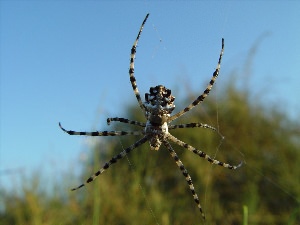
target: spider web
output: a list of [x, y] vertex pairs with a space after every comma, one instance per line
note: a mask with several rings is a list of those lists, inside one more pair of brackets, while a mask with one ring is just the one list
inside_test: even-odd
[[[223, 84], [217, 81], [212, 90], [212, 94], [208, 97], [214, 102], [216, 114], [214, 115], [215, 119], [211, 119], [211, 117], [207, 116], [208, 120], [204, 123], [212, 124], [216, 124], [217, 131], [220, 136], [219, 143], [216, 143], [216, 146], [212, 155], [211, 154], [212, 158], [217, 158], [217, 155], [223, 150], [222, 147], [224, 141], [231, 146], [231, 148], [235, 156], [243, 161], [245, 166], [252, 171], [260, 176], [264, 177], [270, 183], [290, 197], [297, 201], [296, 197], [291, 194], [288, 189], [282, 186], [274, 180], [267, 176], [260, 170], [246, 163], [245, 158], [246, 158], [242, 151], [237, 148], [232, 140], [225, 139], [222, 133], [222, 127], [220, 127], [219, 108], [219, 91], [218, 84], [221, 85]], [[213, 202], [209, 201], [209, 181], [213, 175], [214, 165], [211, 165], [207, 176], [200, 179], [203, 179], [205, 184], [205, 188], [202, 195], [199, 199], [203, 199], [202, 204], [205, 213], [211, 210]], [[156, 56], [161, 50], [166, 51], [168, 50], [164, 42], [164, 40], [160, 35], [159, 28], [152, 23], [152, 30], [156, 35], [158, 42], [153, 48], [153, 50], [150, 57], [155, 58]], [[154, 212], [150, 204], [151, 200], [146, 195], [145, 189], [141, 183], [139, 183], [139, 187], [141, 191], [142, 196], [145, 200], [148, 209], [156, 225], [160, 224], [158, 223], [158, 216]], [[224, 18], [221, 33], [225, 33], [226, 28], [228, 25], [228, 15], [230, 12], [230, 5], [226, 5], [221, 13], [222, 13]], [[136, 177], [137, 175], [135, 172], [134, 165], [130, 160], [127, 155], [126, 157], [129, 165], [131, 169], [135, 174]], [[207, 113], [201, 105], [196, 107], [201, 110], [205, 114]], [[121, 138], [119, 136], [119, 140], [122, 147], [124, 149]], [[213, 217], [213, 215], [206, 214], [207, 217]], [[221, 76], [225, 73], [222, 73], [222, 65], [220, 75]], [[205, 101], [201, 104], [205, 105]], [[191, 90], [189, 87], [187, 90]], [[205, 225], [208, 222], [204, 222]], [[147, 23], [151, 23], [150, 21]]]
[[[152, 27], [152, 31], [154, 32], [156, 37], [158, 41], [159, 42], [155, 44], [151, 53], [151, 59], [155, 58], [158, 53], [162, 50], [164, 51], [168, 51], [163, 39], [159, 32], [159, 28], [153, 23], [149, 22], [147, 23], [151, 23]], [[220, 150], [222, 144], [224, 140], [224, 138], [219, 129], [219, 119], [218, 102], [218, 98], [217, 94], [215, 94], [213, 99], [214, 99], [216, 110], [215, 121], [212, 121], [212, 119], [205, 121], [209, 124], [217, 124], [217, 127], [218, 135], [220, 135], [220, 140], [214, 152], [213, 157], [215, 159]], [[148, 209], [155, 222], [156, 225], [160, 225], [157, 219], [157, 215], [154, 212], [150, 204], [151, 200], [147, 197], [145, 189], [141, 183], [139, 183], [139, 187], [141, 191], [142, 195], [142, 196], [145, 200]], [[204, 199], [203, 197], [204, 202], [202, 204], [204, 211], [209, 211], [206, 208], [208, 204], [207, 203], [207, 192], [209, 184], [209, 177], [212, 176], [213, 166], [214, 165], [210, 165], [210, 170], [209, 174], [207, 174], [208, 177], [202, 179], [206, 179], [205, 184], [205, 189], [203, 193], [204, 193]], [[132, 163], [128, 156], [127, 154], [126, 157], [128, 164], [130, 168], [133, 172], [135, 176], [139, 176], [136, 173], [133, 162]], [[200, 106], [195, 107], [197, 108], [201, 108], [202, 112], [207, 115], [207, 112]], [[124, 150], [124, 146], [123, 146], [121, 137], [119, 137], [119, 141], [121, 145], [123, 150]], [[217, 93], [217, 85], [214, 85], [213, 90], [216, 93]], [[187, 88], [187, 90], [192, 90], [189, 88]], [[189, 94], [190, 91], [185, 92]], [[196, 95], [192, 97], [195, 99]], [[208, 115], [207, 118], [211, 118]], [[183, 181], [183, 186], [184, 184], [184, 179]], [[199, 213], [197, 209], [197, 214]], [[186, 82], [185, 80], [185, 84], [187, 84]], [[205, 101], [204, 103], [201, 104], [205, 104]], [[200, 199], [202, 199], [201, 196]]]
[[[213, 158], [216, 158], [218, 153], [219, 153], [221, 146], [224, 140], [224, 138], [219, 129], [219, 120], [218, 101], [218, 97], [215, 93], [213, 98], [215, 103], [216, 110], [215, 121], [212, 121], [212, 119], [205, 121], [209, 124], [217, 124], [217, 129], [219, 137], [220, 135], [220, 140], [215, 149], [213, 156]], [[152, 24], [152, 29], [156, 35], [156, 39], [157, 38], [159, 42], [154, 45], [153, 50], [151, 54], [151, 58], [155, 58], [158, 53], [159, 55], [159, 51], [164, 50], [162, 51], [167, 51], [167, 48], [162, 38], [159, 33], [159, 29], [156, 27], [154, 23], [148, 22]], [[159, 224], [157, 217], [150, 204], [151, 200], [147, 197], [145, 189], [141, 183], [139, 183], [139, 188], [141, 192], [143, 198], [145, 199], [146, 205], [156, 225], [160, 225]], [[207, 211], [205, 210], [207, 203], [207, 192], [208, 188], [209, 176], [212, 176], [213, 166], [214, 165], [210, 165], [210, 171], [207, 178], [204, 178], [206, 183], [204, 193], [203, 204], [204, 211]], [[130, 168], [133, 172], [134, 176], [138, 176], [135, 170], [135, 167], [133, 161], [132, 163], [127, 154], [126, 157], [128, 164]], [[123, 150], [124, 150], [124, 146], [122, 142], [122, 138], [120, 136], [119, 138], [119, 142]], [[200, 108], [204, 114], [208, 114], [207, 113], [201, 106], [196, 106]], [[217, 93], [217, 85], [214, 85], [214, 92]], [[191, 90], [188, 87], [187, 90]], [[193, 96], [194, 99], [197, 96]], [[207, 118], [211, 118], [208, 115]], [[183, 181], [183, 186], [184, 184], [184, 179]], [[197, 209], [197, 214], [199, 213]]]
[[[211, 96], [215, 102], [217, 130], [222, 138], [216, 148], [213, 158], [216, 158], [219, 152], [222, 151], [222, 145], [225, 141], [230, 146], [233, 151], [237, 153], [236, 155], [241, 158], [244, 164], [243, 165], [246, 169], [250, 170], [252, 174], [255, 174], [260, 176], [269, 183], [281, 192], [285, 194], [287, 198], [293, 199], [296, 202], [298, 202], [298, 208], [294, 210], [291, 216], [294, 215], [296, 219], [297, 209], [299, 212], [299, 200], [296, 196], [292, 194], [286, 186], [285, 187], [278, 182], [267, 175], [260, 169], [251, 164], [246, 163], [246, 155], [240, 150], [236, 146], [233, 140], [227, 140], [222, 134], [222, 129], [219, 122], [219, 113], [218, 86], [216, 83], [213, 88], [215, 93]], [[252, 75], [248, 68], [253, 66], [253, 60], [255, 53], [261, 42], [264, 38], [270, 34], [269, 32], [265, 32], [260, 36], [256, 39], [253, 45], [250, 49], [248, 55], [245, 60], [245, 69], [248, 76], [244, 75], [243, 80], [247, 90], [250, 90], [249, 84], [249, 80]], [[223, 9], [222, 13], [224, 18], [222, 28], [222, 33], [225, 33], [226, 28], [228, 25], [228, 16], [230, 12], [230, 4], [225, 3], [225, 7]], [[206, 179], [206, 184], [204, 196], [205, 196], [204, 203], [204, 207], [209, 211], [210, 204], [214, 204], [207, 200], [208, 184], [208, 179]], [[214, 166], [210, 164], [210, 171], [208, 176], [212, 176]], [[222, 65], [220, 75], [222, 76]], [[246, 206], [244, 204], [244, 211]], [[205, 224], [208, 222], [206, 221], [203, 223]], [[211, 216], [210, 214], [206, 216]], [[290, 220], [292, 219], [290, 216]]]
[[[157, 217], [152, 208], [150, 204], [150, 202], [146, 194], [146, 191], [142, 184], [140, 182], [138, 183], [140, 191], [146, 203], [146, 207], [147, 207], [150, 213], [154, 220], [156, 225], [159, 225], [159, 223], [157, 219]], [[129, 155], [124, 156], [126, 157], [128, 164], [134, 175], [134, 177], [136, 177], [138, 176], [135, 170], [134, 164], [131, 161], [128, 156]], [[125, 149], [120, 136], [119, 137], [119, 142], [122, 148], [122, 150], [126, 150]]]

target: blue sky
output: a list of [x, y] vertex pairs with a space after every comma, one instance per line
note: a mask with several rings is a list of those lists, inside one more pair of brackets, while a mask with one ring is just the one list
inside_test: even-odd
[[[128, 75], [130, 49], [136, 36], [141, 23], [148, 12], [150, 16], [142, 34], [137, 51], [136, 66], [136, 76], [142, 96], [152, 86], [162, 84], [172, 89], [177, 99], [184, 99], [184, 91], [188, 85], [193, 91], [202, 92], [216, 66], [221, 46], [221, 38], [225, 37], [225, 51], [216, 90], [229, 80], [226, 76], [233, 70], [238, 70], [243, 66], [249, 50], [260, 36], [269, 33], [261, 42], [254, 58], [251, 77], [238, 73], [236, 79], [246, 80], [253, 93], [264, 93], [259, 98], [271, 105], [277, 105], [294, 118], [299, 117], [300, 107], [299, 99], [300, 93], [300, 1], [197, 1], [191, 2], [179, 1], [0, 1], [0, 8], [0, 53], [1, 97], [0, 170], [21, 169], [26, 173], [37, 170], [56, 171], [66, 171], [70, 165], [78, 165], [80, 153], [88, 151], [87, 145], [88, 139], [83, 137], [71, 137], [62, 132], [58, 126], [59, 120], [67, 129], [80, 130], [107, 129], [106, 118], [110, 116], [125, 116], [124, 107], [135, 102]], [[0, 185], [4, 186], [11, 182], [11, 175], [0, 173]]]

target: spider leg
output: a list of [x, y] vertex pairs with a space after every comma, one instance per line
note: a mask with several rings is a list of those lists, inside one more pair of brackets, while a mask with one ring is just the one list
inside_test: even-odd
[[135, 95], [140, 106], [140, 107], [143, 111], [145, 114], [145, 108], [142, 102], [136, 82], [136, 80], [134, 74], [134, 63], [136, 52], [136, 48], [141, 34], [144, 26], [146, 22], [149, 15], [149, 13], [148, 13], [143, 21], [136, 39], [131, 49], [130, 62], [130, 66], [129, 71], [130, 81]]
[[113, 157], [110, 161], [106, 162], [102, 168], [98, 171], [94, 173], [91, 177], [88, 178], [84, 184], [82, 184], [75, 188], [70, 189], [73, 191], [74, 191], [81, 188], [82, 187], [96, 179], [96, 178], [106, 170], [113, 164], [117, 162], [118, 160], [123, 158], [128, 154], [134, 149], [146, 142], [148, 139], [147, 135], [146, 137], [145, 135], [144, 137], [133, 144], [117, 155]]
[[226, 168], [234, 170], [242, 166], [242, 162], [238, 165], [237, 166], [233, 166], [229, 164], [221, 162], [217, 160], [213, 159], [208, 155], [204, 152], [199, 150], [188, 144], [180, 140], [173, 136], [173, 135], [170, 134], [166, 137], [171, 141], [172, 141], [180, 146], [181, 146], [187, 149], [197, 155], [201, 157], [206, 159], [206, 160], [212, 164], [214, 164], [225, 167]]
[[222, 48], [219, 57], [218, 63], [216, 69], [213, 74], [211, 79], [204, 92], [193, 101], [192, 103], [182, 110], [169, 118], [168, 121], [169, 122], [170, 122], [178, 118], [184, 114], [185, 113], [189, 111], [203, 101], [207, 96], [210, 92], [218, 76], [220, 68], [222, 58], [224, 50], [224, 40], [222, 37]]
[[141, 127], [145, 127], [146, 125], [147, 124], [137, 121], [135, 121], [124, 118], [120, 118], [117, 117], [113, 118], [107, 118], [107, 123], [109, 126], [111, 122], [114, 121], [125, 123], [139, 126]]
[[61, 123], [59, 123], [59, 125], [62, 130], [70, 135], [76, 135], [93, 136], [117, 136], [134, 135], [142, 135], [143, 133], [143, 131], [105, 131], [99, 132], [101, 131], [89, 132], [80, 132], [69, 130], [64, 129], [61, 125]]
[[217, 129], [207, 124], [199, 123], [190, 123], [188, 124], [180, 124], [172, 125], [168, 125], [168, 129], [186, 128], [193, 128], [197, 127], [210, 129], [217, 132]]
[[189, 188], [192, 193], [194, 200], [196, 203], [204, 220], [205, 220], [205, 215], [201, 207], [199, 199], [195, 191], [191, 177], [176, 153], [168, 141], [164, 140], [162, 140], [163, 143], [168, 150], [174, 160], [184, 176], [189, 186]]

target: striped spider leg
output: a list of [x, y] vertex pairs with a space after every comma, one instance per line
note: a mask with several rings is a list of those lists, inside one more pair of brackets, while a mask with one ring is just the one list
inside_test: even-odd
[[203, 93], [199, 96], [189, 105], [179, 112], [169, 118], [168, 122], [170, 122], [178, 118], [202, 102], [203, 102], [206, 97], [207, 97], [211, 90], [219, 74], [221, 63], [222, 58], [224, 50], [224, 38], [222, 38], [222, 46], [221, 51], [219, 57], [218, 63], [216, 69], [213, 74], [209, 83]]
[[146, 125], [147, 124], [137, 121], [135, 121], [124, 118], [120, 118], [117, 117], [113, 118], [107, 118], [107, 123], [109, 126], [112, 121], [116, 121], [129, 124], [136, 125], [141, 127], [145, 127]]
[[133, 90], [138, 102], [140, 107], [143, 111], [146, 114], [144, 105], [142, 102], [136, 82], [136, 80], [134, 74], [134, 63], [136, 52], [136, 48], [141, 34], [144, 26], [149, 16], [149, 13], [148, 13], [143, 21], [137, 36], [135, 41], [131, 49], [130, 61], [130, 65], [129, 72], [130, 80]]
[[198, 207], [203, 218], [204, 219], [205, 219], [205, 215], [201, 207], [200, 202], [198, 196], [195, 191], [193, 184], [192, 179], [188, 172], [185, 168], [183, 164], [174, 150], [168, 141], [164, 140], [163, 139], [163, 143], [168, 150], [171, 155], [171, 156], [175, 161], [177, 165], [181, 171], [185, 178], [189, 186], [189, 188], [192, 193], [194, 200], [196, 203]]
[[71, 190], [76, 190], [93, 181], [98, 176], [119, 160], [123, 158], [133, 150], [148, 141], [151, 148], [149, 149], [158, 151], [161, 145], [164, 145], [174, 160], [184, 176], [188, 184], [190, 190], [202, 216], [205, 220], [205, 216], [203, 211], [197, 194], [196, 194], [192, 179], [170, 143], [171, 142], [192, 152], [200, 157], [205, 159], [212, 164], [215, 164], [230, 169], [234, 170], [240, 167], [241, 163], [236, 166], [221, 162], [212, 158], [204, 152], [199, 150], [175, 137], [168, 132], [171, 130], [185, 128], [203, 128], [218, 132], [217, 129], [209, 125], [201, 123], [190, 123], [173, 125], [169, 123], [178, 118], [202, 102], [209, 93], [219, 73], [221, 61], [224, 49], [224, 39], [222, 39], [222, 47], [217, 67], [208, 85], [203, 93], [188, 106], [174, 115], [170, 116], [175, 108], [174, 102], [176, 98], [171, 94], [171, 90], [162, 85], [158, 85], [154, 87], [150, 87], [149, 92], [145, 94], [145, 100], [143, 103], [139, 92], [134, 74], [134, 63], [137, 45], [144, 26], [150, 14], [147, 14], [141, 26], [138, 34], [131, 49], [129, 75], [132, 88], [138, 102], [138, 103], [144, 114], [146, 121], [145, 123], [124, 118], [115, 117], [106, 119], [108, 125], [112, 122], [117, 122], [129, 124], [137, 126], [143, 129], [136, 131], [105, 131], [83, 132], [68, 130], [59, 125], [62, 130], [70, 135], [101, 136], [123, 136], [128, 135], [143, 136], [143, 137], [105, 163], [100, 169], [87, 179], [85, 183], [78, 186]]

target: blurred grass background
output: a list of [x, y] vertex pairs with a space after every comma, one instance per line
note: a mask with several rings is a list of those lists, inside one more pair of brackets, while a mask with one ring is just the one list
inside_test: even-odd
[[[250, 88], [238, 85], [235, 76], [230, 74], [227, 84], [219, 85], [218, 95], [207, 98], [203, 104], [179, 119], [176, 123], [201, 122], [216, 126], [225, 137], [224, 141], [217, 133], [207, 129], [181, 129], [171, 132], [177, 137], [221, 161], [236, 165], [241, 161], [245, 162], [241, 168], [234, 171], [210, 164], [203, 159], [184, 149], [173, 145], [176, 151], [192, 177], [194, 185], [207, 219], [204, 223], [184, 178], [166, 149], [162, 148], [158, 152], [150, 150], [148, 144], [143, 145], [108, 170], [89, 185], [75, 192], [69, 190], [85, 180], [113, 156], [137, 140], [136, 137], [103, 138], [100, 143], [96, 141], [83, 167], [82, 175], [78, 177], [70, 170], [68, 174], [57, 174], [56, 182], [52, 183], [47, 182], [47, 178], [39, 170], [29, 176], [14, 174], [14, 178], [20, 181], [10, 191], [0, 187], [1, 204], [0, 213], [0, 224], [39, 225], [59, 224], [63, 225], [84, 224], [130, 224], [134, 225], [147, 224], [175, 225], [184, 224], [229, 224], [233, 225], [248, 224], [268, 225], [273, 224], [300, 224], [300, 143], [299, 139], [300, 127], [299, 121], [288, 117], [282, 108], [265, 104], [258, 98], [253, 98]], [[136, 104], [126, 109], [127, 118], [144, 121], [139, 108]], [[187, 90], [187, 100], [175, 103], [178, 109], [191, 102], [199, 93], [191, 93]], [[121, 124], [116, 123], [112, 129], [131, 129]]]

